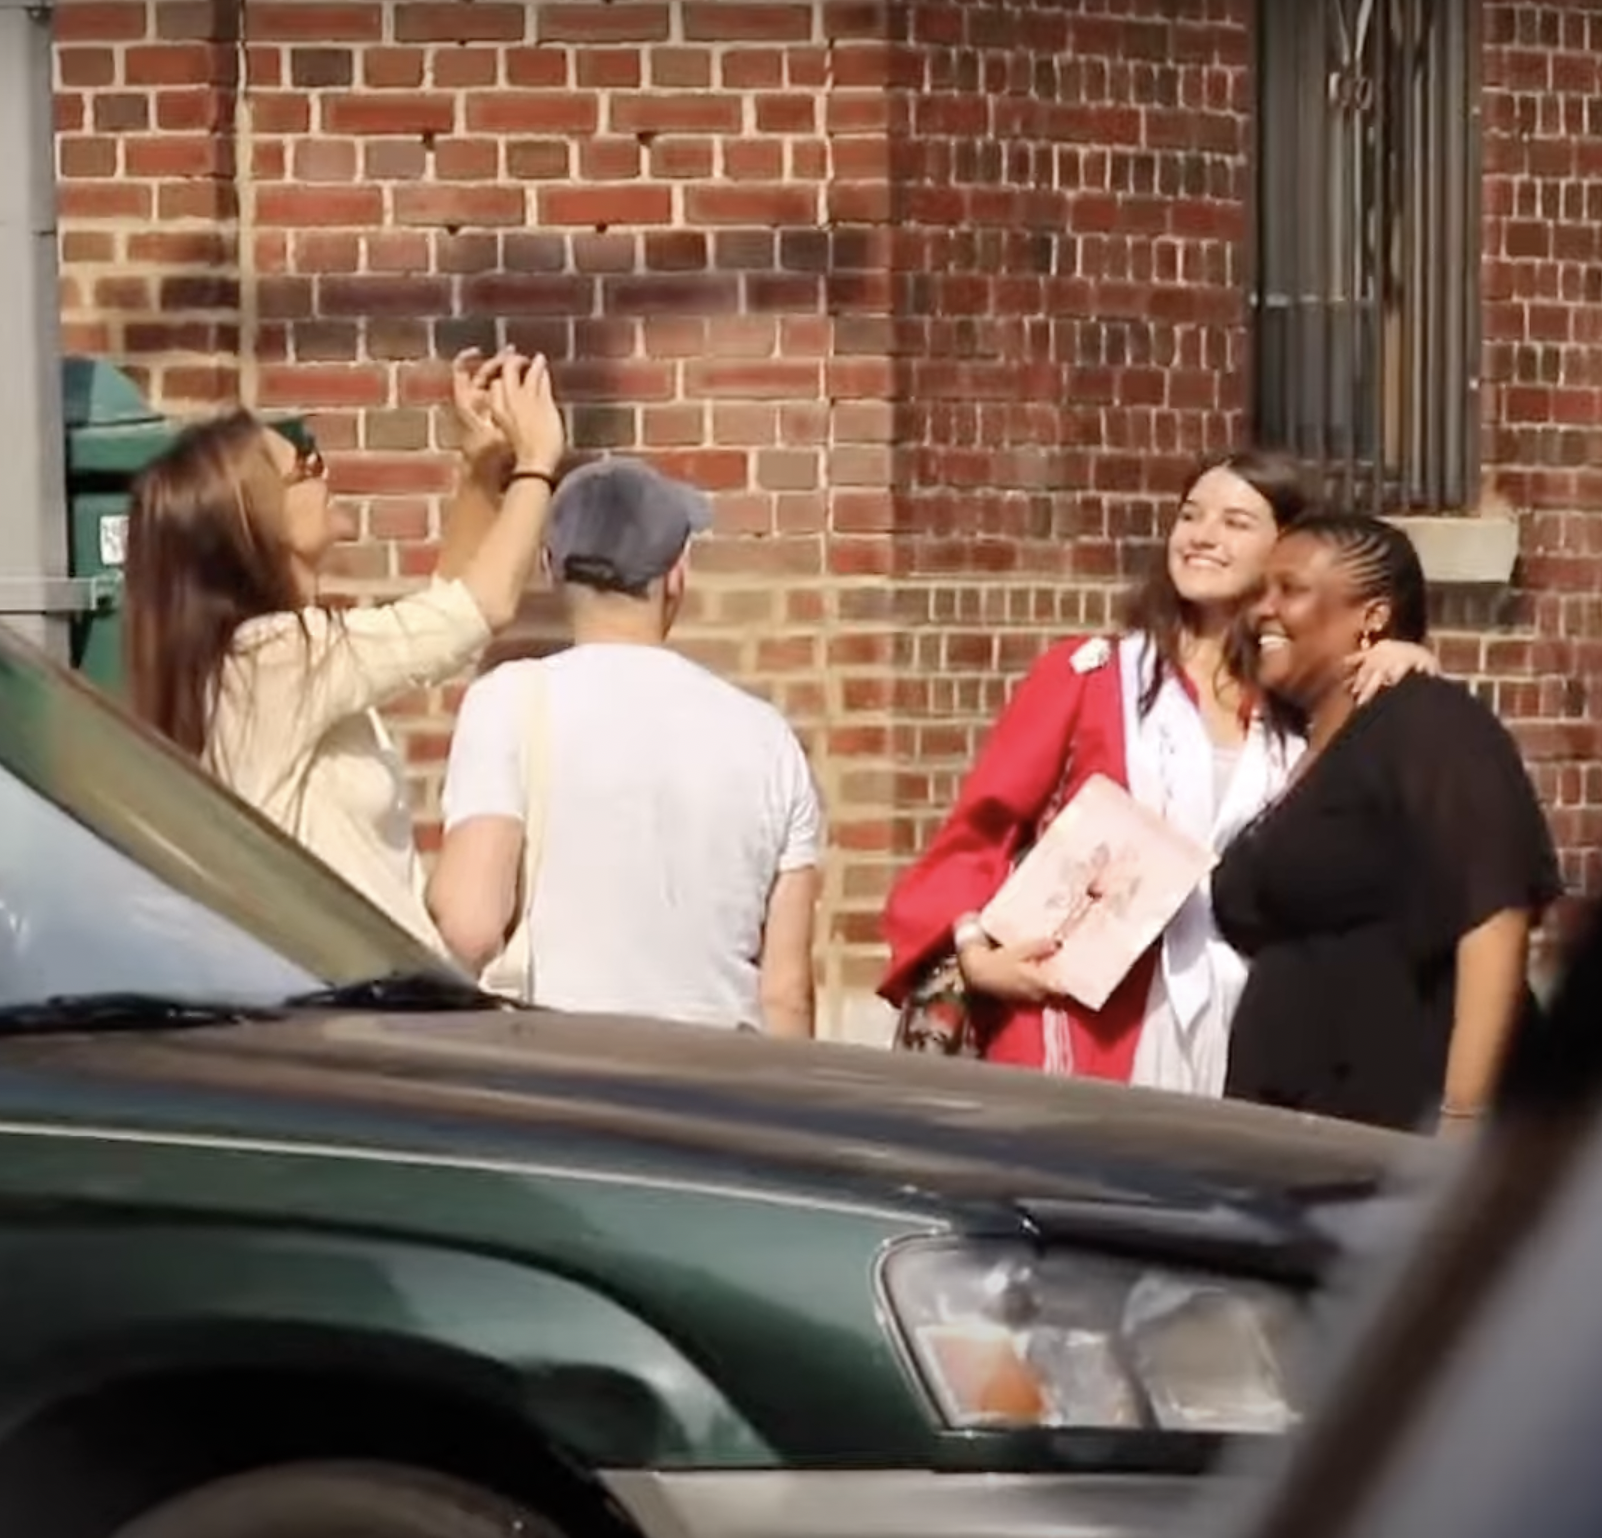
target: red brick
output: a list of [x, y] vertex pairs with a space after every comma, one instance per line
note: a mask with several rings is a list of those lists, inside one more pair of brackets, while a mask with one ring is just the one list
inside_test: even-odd
[[[698, 316], [693, 336], [686, 339], [681, 356], [701, 355], [706, 345], [705, 329], [698, 318], [737, 309], [739, 302], [739, 280], [728, 276], [699, 272], [654, 276], [627, 276], [608, 280], [605, 291], [608, 314], [650, 316], [690, 312]], [[659, 333], [649, 339], [658, 353], [670, 354], [672, 350]]]
[[57, 51], [58, 80], [62, 86], [73, 88], [91, 88], [110, 86], [116, 78], [116, 56], [110, 48], [68, 48]]
[[167, 131], [226, 131], [233, 119], [233, 105], [227, 92], [208, 88], [159, 91], [154, 96], [156, 126]]
[[727, 88], [741, 90], [782, 87], [785, 79], [785, 60], [783, 51], [777, 47], [731, 49], [724, 54], [721, 61], [721, 82]]
[[644, 153], [637, 140], [630, 138], [595, 138], [579, 144], [579, 177], [586, 181], [604, 181], [630, 180], [639, 176]]
[[500, 49], [486, 47], [480, 48], [457, 47], [435, 53], [433, 60], [433, 84], [439, 89], [455, 89], [496, 84], [501, 56]]
[[667, 224], [672, 218], [671, 192], [667, 188], [647, 187], [611, 190], [576, 187], [562, 188], [542, 188], [537, 194], [540, 222], [548, 225], [591, 226]]
[[815, 131], [817, 119], [817, 101], [810, 95], [768, 95], [758, 97], [755, 105], [757, 129], [762, 132], [808, 134]]
[[608, 117], [610, 130], [620, 133], [738, 133], [742, 125], [742, 105], [738, 98], [728, 96], [683, 94], [662, 96], [624, 93], [611, 97]]
[[817, 195], [813, 188], [775, 186], [725, 187], [692, 187], [686, 191], [686, 214], [690, 223], [701, 225], [809, 226], [817, 217]]
[[422, 277], [361, 277], [325, 278], [319, 286], [319, 310], [323, 316], [388, 317], [423, 317], [449, 314], [451, 309], [451, 288], [448, 280]]
[[455, 122], [455, 100], [448, 95], [351, 94], [326, 97], [321, 102], [321, 126], [326, 133], [340, 134], [403, 136], [415, 134], [452, 132]]
[[262, 189], [257, 195], [255, 217], [260, 225], [299, 228], [311, 226], [349, 226], [362, 227], [379, 223], [383, 216], [383, 195], [378, 189], [369, 187], [319, 188], [274, 187]]
[[376, 272], [426, 272], [430, 266], [430, 238], [428, 233], [419, 231], [383, 231], [367, 234], [363, 243], [367, 267]]
[[234, 61], [231, 52], [217, 45], [203, 43], [131, 46], [125, 53], [123, 63], [123, 81], [128, 86], [179, 85], [227, 81], [232, 78]]
[[599, 121], [599, 104], [593, 95], [534, 93], [524, 94], [500, 91], [469, 96], [466, 107], [466, 126], [470, 132], [488, 134], [519, 134], [594, 133]]
[[713, 78], [712, 52], [705, 48], [662, 47], [649, 50], [649, 82], [653, 87], [660, 88], [696, 90], [711, 87]]
[[571, 175], [570, 146], [564, 139], [511, 141], [506, 146], [507, 174], [515, 180], [533, 180], [566, 179]]
[[714, 141], [707, 139], [689, 139], [661, 138], [650, 142], [648, 153], [649, 170], [652, 177], [687, 180], [711, 178], [715, 171]]
[[819, 372], [816, 364], [773, 361], [738, 363], [692, 363], [686, 369], [686, 389], [689, 394], [709, 397], [730, 396], [752, 399], [766, 398], [783, 399], [814, 396], [819, 387]]
[[520, 188], [493, 186], [406, 186], [396, 188], [394, 195], [395, 218], [400, 224], [452, 226], [507, 226], [524, 224], [527, 214], [526, 197]]
[[101, 182], [75, 182], [61, 187], [58, 204], [60, 214], [66, 219], [146, 220], [151, 216], [153, 204], [152, 193], [149, 187], [117, 181]]
[[288, 407], [299, 409], [339, 408], [359, 408], [383, 405], [388, 399], [388, 372], [379, 366], [297, 365], [297, 366], [262, 368], [258, 383], [258, 397], [262, 406], [270, 408]]
[[739, 0], [684, 0], [683, 34], [687, 40], [717, 42], [746, 39], [769, 43], [801, 41], [812, 37], [814, 6], [809, 3], [743, 3]]
[[304, 93], [261, 93], [255, 96], [251, 104], [252, 126], [257, 134], [294, 134], [306, 132], [311, 126], [311, 100]]
[[490, 181], [497, 177], [500, 160], [500, 145], [495, 139], [442, 139], [433, 146], [434, 173], [439, 179], [449, 181]]
[[487, 41], [514, 42], [523, 40], [529, 7], [515, 3], [498, 3], [494, 0], [458, 0], [454, 3], [412, 3], [408, 0], [401, 0], [394, 12], [395, 38], [401, 42], [448, 42]]
[[158, 179], [207, 177], [232, 174], [233, 146], [227, 139], [211, 136], [164, 135], [147, 138], [130, 138], [123, 143], [124, 169], [132, 177]]
[[618, 0], [614, 3], [562, 3], [558, 0], [547, 0], [538, 7], [535, 18], [536, 35], [539, 42], [572, 42], [590, 44], [666, 41], [670, 35], [670, 0], [647, 3], [642, 0]]
[[568, 49], [547, 47], [508, 48], [503, 54], [506, 84], [515, 88], [562, 89], [569, 85]]
[[463, 283], [463, 305], [471, 313], [486, 313], [500, 316], [521, 315], [566, 315], [588, 314], [593, 307], [593, 284], [588, 278], [560, 276], [494, 274], [467, 278]]
[[377, 47], [362, 50], [362, 83], [369, 88], [382, 89], [418, 89], [424, 84], [428, 56], [422, 48], [401, 48]]
[[262, 0], [250, 0], [249, 34], [256, 41], [285, 41], [317, 44], [377, 41], [383, 34], [383, 0], [373, 0], [369, 3], [319, 3], [315, 0], [278, 0], [277, 4]]
[[63, 138], [58, 142], [57, 161], [60, 176], [67, 179], [82, 178], [114, 178], [118, 169], [118, 141], [113, 137], [90, 137]]
[[430, 166], [430, 152], [422, 140], [409, 139], [369, 139], [361, 142], [362, 175], [369, 180], [390, 181], [416, 181], [424, 178]]
[[144, 0], [69, 0], [53, 9], [54, 34], [58, 41], [122, 42], [143, 39], [148, 33], [148, 8]]
[[356, 233], [348, 231], [308, 230], [297, 233], [293, 241], [291, 263], [297, 273], [353, 273], [359, 270], [361, 263], [361, 239]]
[[610, 48], [580, 50], [575, 61], [577, 86], [588, 89], [611, 89], [637, 87], [643, 82], [643, 64], [640, 52], [636, 49]]

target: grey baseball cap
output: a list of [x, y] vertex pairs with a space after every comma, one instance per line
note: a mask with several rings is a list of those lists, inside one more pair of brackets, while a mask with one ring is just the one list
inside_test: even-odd
[[711, 502], [699, 489], [667, 476], [641, 460], [626, 456], [612, 456], [580, 466], [561, 478], [548, 514], [545, 542], [557, 581], [637, 596], [675, 565], [690, 538], [712, 524]]

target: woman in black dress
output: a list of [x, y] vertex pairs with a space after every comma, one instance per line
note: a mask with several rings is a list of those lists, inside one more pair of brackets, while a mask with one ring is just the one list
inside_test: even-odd
[[1421, 1130], [1473, 1119], [1487, 1106], [1509, 1037], [1536, 1006], [1525, 981], [1531, 929], [1560, 890], [1554, 849], [1535, 793], [1510, 734], [1471, 692], [1447, 679], [1414, 674], [1359, 708], [1344, 684], [1345, 656], [1384, 637], [1419, 643], [1427, 639], [1426, 586], [1416, 553], [1404, 533], [1367, 516], [1327, 513], [1300, 519], [1283, 534], [1270, 558], [1265, 593], [1252, 612], [1259, 685], [1306, 730], [1308, 744], [1283, 795], [1229, 846], [1210, 886], [1219, 929], [1251, 962], [1251, 972], [1233, 1023], [1225, 1094], [1357, 1121]]

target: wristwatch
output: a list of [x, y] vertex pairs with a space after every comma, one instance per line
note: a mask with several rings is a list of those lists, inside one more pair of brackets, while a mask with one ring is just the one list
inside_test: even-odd
[[959, 954], [970, 945], [979, 944], [987, 947], [992, 943], [983, 926], [977, 913], [966, 913], [958, 918], [953, 927], [953, 938], [954, 948]]

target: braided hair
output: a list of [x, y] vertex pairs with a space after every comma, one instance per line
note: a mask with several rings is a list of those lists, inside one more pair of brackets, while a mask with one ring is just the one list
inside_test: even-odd
[[1395, 526], [1370, 514], [1322, 509], [1296, 518], [1284, 533], [1308, 537], [1332, 549], [1360, 601], [1385, 600], [1391, 612], [1384, 634], [1389, 638], [1422, 645], [1428, 638], [1427, 583], [1415, 548], [1409, 537]]

